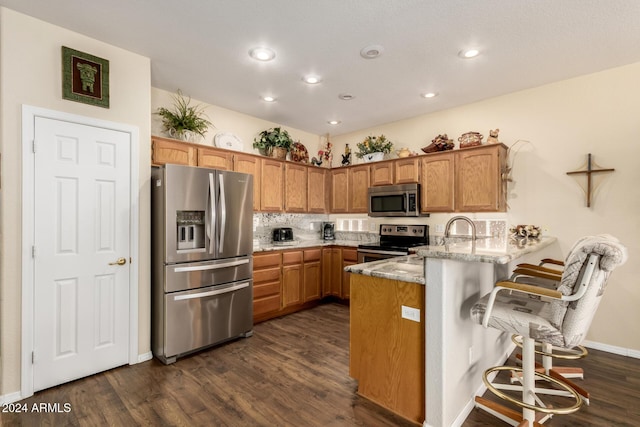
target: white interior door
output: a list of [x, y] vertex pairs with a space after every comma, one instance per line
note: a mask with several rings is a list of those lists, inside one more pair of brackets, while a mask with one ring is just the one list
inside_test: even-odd
[[129, 342], [130, 180], [130, 133], [45, 118], [37, 117], [35, 122], [34, 257], [34, 327], [33, 384], [36, 391], [128, 363]]

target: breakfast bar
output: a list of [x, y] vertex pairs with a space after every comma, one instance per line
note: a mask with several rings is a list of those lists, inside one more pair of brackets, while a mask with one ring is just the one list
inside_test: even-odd
[[[469, 316], [469, 309], [481, 296], [489, 292], [496, 281], [507, 277], [516, 264], [524, 262], [537, 263], [540, 258], [560, 258], [560, 249], [555, 237], [542, 237], [538, 239], [483, 238], [475, 240], [445, 239], [436, 237], [429, 246], [417, 247], [413, 255], [353, 265], [344, 269], [352, 273], [351, 320], [352, 326], [369, 322], [373, 325], [380, 323], [380, 319], [358, 319], [361, 313], [373, 313], [358, 309], [364, 301], [375, 301], [382, 306], [386, 304], [393, 319], [389, 324], [389, 329], [400, 328], [400, 332], [394, 335], [396, 341], [388, 345], [410, 349], [417, 339], [424, 342], [424, 394], [404, 393], [396, 384], [395, 392], [407, 399], [424, 398], [424, 426], [459, 425], [473, 408], [473, 397], [483, 390], [481, 372], [490, 367], [503, 362], [514, 348], [509, 337], [494, 330], [486, 330], [472, 323]], [[424, 300], [415, 308], [399, 301], [406, 296], [417, 292], [406, 284], [423, 288]], [[393, 298], [375, 298], [386, 286], [398, 286], [398, 291]], [[381, 372], [371, 372], [355, 369], [359, 383], [368, 382], [367, 375], [380, 376]], [[403, 378], [401, 370], [407, 367], [388, 362], [396, 371], [397, 378]], [[392, 349], [386, 349], [381, 358], [405, 353]], [[412, 332], [417, 322], [421, 324], [424, 339]], [[369, 334], [370, 348], [378, 348], [374, 334]], [[413, 417], [399, 412], [397, 408], [388, 408], [415, 422], [422, 422]], [[388, 313], [377, 307], [377, 317]], [[367, 295], [367, 283], [371, 284], [371, 295]], [[367, 391], [357, 390], [367, 398]], [[351, 335], [352, 342], [361, 338]]]

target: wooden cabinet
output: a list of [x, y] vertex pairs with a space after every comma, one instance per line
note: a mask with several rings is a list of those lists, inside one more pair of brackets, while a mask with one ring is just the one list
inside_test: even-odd
[[304, 263], [303, 268], [303, 302], [305, 302], [320, 299], [322, 295], [322, 250], [318, 248], [305, 250], [303, 252], [303, 259]]
[[301, 251], [283, 252], [282, 283], [282, 307], [284, 308], [293, 305], [297, 305], [303, 302], [302, 296], [303, 288], [303, 252]]
[[331, 190], [331, 213], [345, 213], [349, 212], [349, 205], [348, 201], [349, 193], [349, 171], [348, 167], [343, 169], [335, 169], [331, 170], [332, 183]]
[[394, 184], [399, 184], [420, 183], [420, 163], [417, 156], [395, 160], [393, 163], [394, 173]]
[[307, 166], [300, 164], [286, 162], [285, 165], [285, 172], [284, 181], [285, 195], [284, 210], [287, 212], [307, 212]]
[[375, 162], [370, 165], [371, 182], [371, 186], [391, 185], [395, 183], [394, 179], [395, 169], [394, 167], [395, 163], [394, 161], [385, 161], [381, 162]]
[[501, 144], [482, 146], [459, 150], [456, 154], [457, 156], [455, 196], [456, 200], [456, 211], [469, 212], [489, 212], [506, 210], [506, 201], [505, 192], [501, 175], [506, 166], [506, 147]]
[[239, 172], [251, 174], [254, 180], [253, 193], [254, 193], [253, 208], [254, 211], [259, 211], [261, 207], [260, 201], [261, 199], [261, 165], [260, 158], [251, 155], [235, 154], [233, 157], [233, 170]]
[[254, 324], [269, 317], [269, 313], [276, 313], [281, 309], [282, 256], [282, 252], [268, 252], [264, 253], [255, 254], [253, 258], [253, 308]]
[[450, 151], [441, 153], [427, 155], [421, 157], [421, 212], [425, 213], [442, 212], [453, 212], [455, 209], [454, 203], [455, 165], [455, 153]]
[[152, 165], [163, 165], [167, 163], [183, 165], [197, 166], [197, 149], [195, 146], [182, 142], [164, 138], [156, 137], [152, 137]]
[[233, 153], [228, 151], [219, 150], [221, 149], [197, 147], [197, 166], [202, 167], [224, 170], [232, 170], [233, 166]]
[[368, 191], [370, 180], [370, 172], [369, 165], [362, 165], [349, 168], [348, 171], [348, 213], [368, 213]]
[[266, 158], [261, 158], [261, 191], [260, 195], [261, 211], [272, 212], [282, 212], [284, 205], [283, 188], [284, 166], [284, 162], [279, 161]]
[[308, 212], [313, 213], [326, 213], [328, 210], [328, 205], [330, 189], [328, 183], [330, 176], [329, 170], [311, 166], [307, 168], [307, 202]]
[[357, 249], [352, 249], [342, 248], [342, 261], [341, 265], [342, 277], [341, 298], [346, 299], [350, 299], [350, 279], [351, 273], [344, 271], [344, 268], [348, 266], [353, 265], [357, 263]]

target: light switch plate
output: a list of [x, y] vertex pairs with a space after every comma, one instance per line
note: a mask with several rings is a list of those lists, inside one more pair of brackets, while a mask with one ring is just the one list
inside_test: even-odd
[[402, 305], [401, 308], [401, 314], [402, 318], [406, 319], [420, 323], [420, 309], [418, 309]]

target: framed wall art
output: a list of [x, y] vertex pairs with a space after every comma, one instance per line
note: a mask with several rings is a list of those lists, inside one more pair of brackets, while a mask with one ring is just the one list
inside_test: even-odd
[[62, 47], [62, 94], [64, 99], [80, 102], [105, 108], [109, 108], [109, 61], [104, 59], [63, 46]]

